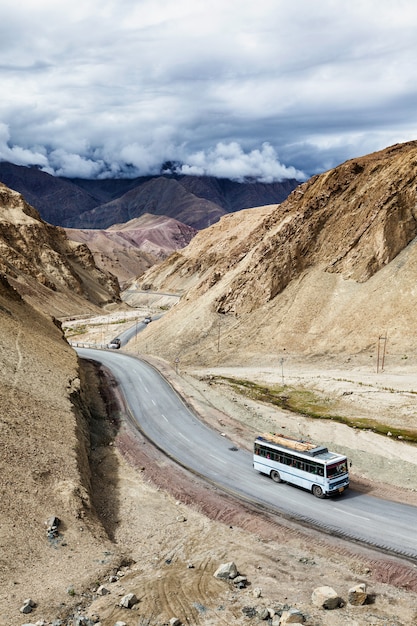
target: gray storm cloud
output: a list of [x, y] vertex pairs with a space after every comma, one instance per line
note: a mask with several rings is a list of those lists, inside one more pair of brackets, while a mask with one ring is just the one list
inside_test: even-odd
[[23, 165], [36, 165], [52, 174], [90, 178], [158, 174], [164, 162], [172, 160], [183, 173], [243, 179], [252, 178], [268, 182], [296, 177], [301, 179], [332, 167], [349, 158], [417, 137], [417, 110], [415, 106], [415, 74], [417, 9], [411, 0], [394, 3], [389, 0], [352, 1], [343, 5], [333, 0], [261, 0], [195, 1], [143, 0], [90, 0], [84, 3], [23, 0], [23, 6], [4, 0], [0, 25], [0, 75], [3, 87], [0, 102], [0, 159]]

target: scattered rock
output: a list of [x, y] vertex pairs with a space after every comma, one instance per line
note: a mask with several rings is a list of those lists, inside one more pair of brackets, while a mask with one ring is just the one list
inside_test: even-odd
[[280, 626], [284, 626], [288, 624], [303, 624], [306, 620], [305, 616], [297, 609], [289, 609], [288, 611], [284, 611], [281, 616], [279, 624]]
[[261, 620], [268, 620], [270, 617], [269, 610], [266, 608], [262, 608], [258, 610], [258, 618]]
[[58, 528], [60, 524], [61, 523], [59, 518], [55, 516], [52, 516], [45, 521], [46, 530], [48, 538], [55, 538], [58, 534]]
[[233, 580], [233, 584], [237, 587], [241, 589], [246, 587], [247, 585], [247, 578], [244, 576], [237, 575]]
[[178, 618], [174, 617], [172, 618], [171, 618], [169, 622], [169, 626], [181, 626], [181, 622]]
[[32, 599], [28, 598], [29, 599], [24, 600], [22, 607], [20, 608], [20, 612], [24, 614], [28, 614], [32, 612], [33, 608], [35, 608], [36, 604]]
[[256, 616], [257, 615], [257, 611], [256, 608], [252, 607], [248, 607], [246, 606], [242, 608], [242, 613], [246, 616], [250, 618], [252, 618]]
[[85, 616], [79, 616], [75, 617], [73, 622], [73, 626], [94, 626], [94, 621], [89, 618]]
[[253, 596], [257, 598], [260, 598], [262, 595], [262, 589], [259, 587], [257, 587], [253, 589]]
[[236, 566], [234, 562], [231, 562], [220, 565], [214, 574], [214, 577], [222, 579], [234, 579], [238, 575], [238, 571]]
[[116, 626], [126, 626], [128, 625], [124, 622], [122, 621], [118, 621], [113, 625]]
[[356, 606], [365, 604], [367, 600], [368, 596], [366, 590], [366, 584], [362, 583], [355, 586], [348, 590], [348, 602], [351, 604]]
[[120, 607], [125, 608], [131, 608], [136, 604], [138, 603], [138, 599], [134, 593], [129, 593], [122, 597], [122, 598], [119, 604]]
[[312, 594], [312, 601], [315, 606], [326, 609], [331, 610], [338, 608], [344, 605], [343, 601], [338, 595], [334, 589], [328, 586], [323, 586], [315, 589]]
[[110, 592], [104, 585], [100, 585], [98, 588], [96, 593], [101, 596], [103, 596], [109, 594]]

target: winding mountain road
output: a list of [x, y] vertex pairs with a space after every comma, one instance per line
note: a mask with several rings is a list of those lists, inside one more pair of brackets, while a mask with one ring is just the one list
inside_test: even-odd
[[350, 490], [336, 498], [320, 500], [309, 493], [286, 484], [276, 484], [268, 477], [254, 471], [251, 453], [238, 447], [230, 440], [201, 422], [189, 409], [164, 378], [153, 368], [139, 359], [127, 354], [108, 351], [78, 348], [77, 352], [81, 358], [97, 361], [110, 370], [125, 398], [127, 407], [142, 433], [158, 447], [178, 463], [208, 480], [221, 489], [241, 499], [261, 506], [270, 512], [281, 514], [332, 534], [381, 549], [388, 553], [400, 555], [417, 561], [417, 507], [382, 500]]

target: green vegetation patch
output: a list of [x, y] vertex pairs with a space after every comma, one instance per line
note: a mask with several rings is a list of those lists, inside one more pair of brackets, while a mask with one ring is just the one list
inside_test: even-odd
[[238, 393], [254, 401], [266, 403], [297, 414], [316, 419], [325, 419], [341, 423], [353, 428], [372, 431], [379, 434], [401, 439], [411, 443], [417, 443], [417, 430], [393, 427], [369, 418], [352, 417], [344, 416], [333, 413], [333, 403], [331, 399], [320, 396], [317, 392], [300, 387], [277, 385], [269, 386], [256, 383], [252, 381], [221, 376], [215, 376], [211, 379], [229, 385]]
[[80, 325], [80, 326], [64, 328], [64, 332], [66, 337], [76, 336], [79, 335], [86, 334], [88, 331], [88, 327], [85, 325]]

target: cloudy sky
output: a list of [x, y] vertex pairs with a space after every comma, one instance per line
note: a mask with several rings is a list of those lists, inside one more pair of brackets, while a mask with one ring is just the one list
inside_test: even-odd
[[159, 173], [164, 162], [174, 162], [179, 171], [240, 179], [251, 177], [270, 182], [290, 177], [306, 178], [355, 157], [404, 141], [417, 139], [417, 3], [413, 0], [261, 0], [20, 0], [2, 0], [0, 10], [0, 159], [22, 165], [37, 165], [51, 174], [86, 177], [133, 176]]

